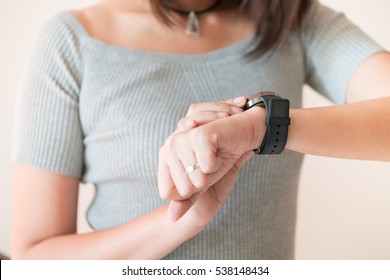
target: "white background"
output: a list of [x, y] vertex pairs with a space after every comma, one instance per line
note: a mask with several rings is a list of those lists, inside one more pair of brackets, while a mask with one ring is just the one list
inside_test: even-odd
[[[390, 259], [390, 163], [356, 161], [307, 156], [305, 160], [301, 178], [299, 197], [299, 211], [296, 241], [296, 258], [301, 259]], [[18, 84], [27, 56], [38, 30], [45, 21], [58, 11], [65, 9], [71, 9], [90, 4], [97, 1], [56, 0], [12, 1], [0, 0], [0, 251], [9, 255], [12, 201], [10, 151], [11, 153], [13, 113]], [[377, 41], [390, 50], [390, 0], [372, 0], [368, 1], [358, 0], [323, 0], [322, 2], [338, 10], [344, 11], [350, 18]], [[83, 185], [81, 192], [79, 229], [83, 232], [89, 230], [84, 218], [84, 212], [93, 194], [93, 187]], [[306, 88], [304, 97], [305, 107], [324, 106], [331, 104]]]
[[[1, 273], [2, 279], [11, 280], [27, 279], [32, 280], [52, 280], [55, 276], [55, 280], [83, 279], [106, 280], [128, 279], [135, 280], [149, 280], [164, 279], [171, 280], [200, 279], [204, 280], [225, 279], [237, 279], [302, 280], [313, 280], [345, 279], [362, 280], [370, 279], [381, 280], [390, 280], [389, 261], [340, 261], [330, 260], [310, 261], [304, 260], [295, 261], [230, 260], [213, 260], [205, 261], [201, 260], [155, 261], [107, 261], [10, 261], [2, 262], [2, 269]], [[234, 269], [229, 273], [228, 267], [237, 269], [255, 268], [258, 274], [251, 273], [235, 274]], [[257, 267], [268, 268], [268, 274], [261, 274]], [[126, 273], [128, 265], [130, 269], [127, 276], [122, 275], [124, 268]], [[156, 269], [152, 277], [153, 269]]]

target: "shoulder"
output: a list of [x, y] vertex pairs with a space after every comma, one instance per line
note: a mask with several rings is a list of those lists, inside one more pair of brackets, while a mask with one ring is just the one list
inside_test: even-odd
[[94, 38], [96, 34], [99, 33], [99, 30], [103, 30], [107, 28], [108, 22], [110, 21], [109, 14], [105, 8], [100, 4], [81, 9], [68, 11], [68, 15], [71, 16], [81, 26], [85, 33]]
[[83, 64], [83, 40], [88, 36], [82, 27], [69, 11], [62, 11], [50, 17], [50, 18], [43, 24], [38, 33], [30, 50], [28, 61], [25, 65], [22, 85], [24, 90], [31, 91], [42, 91], [45, 82], [46, 84], [56, 80], [58, 84], [65, 82], [71, 89], [67, 88], [68, 92], [78, 92], [78, 87], [82, 80]]
[[35, 39], [32, 50], [32, 59], [35, 60], [39, 59], [47, 62], [51, 61], [59, 64], [59, 57], [60, 60], [69, 64], [75, 65], [80, 63], [82, 55], [82, 48], [83, 42], [88, 36], [87, 32], [70, 11], [62, 11], [51, 16], [41, 27]]
[[51, 59], [57, 60], [60, 54], [61, 58], [65, 58], [65, 60], [75, 60], [79, 61], [81, 58], [81, 48], [83, 40], [87, 38], [87, 34], [83, 28], [69, 11], [62, 11], [53, 15], [47, 20], [44, 22], [36, 36], [30, 53], [30, 58], [32, 55], [32, 59], [39, 59], [47, 60]]
[[326, 25], [333, 22], [336, 18], [341, 16], [341, 17], [345, 16], [343, 14], [334, 10], [329, 7], [322, 4], [317, 0], [313, 0], [315, 1], [312, 1], [311, 5], [306, 14], [303, 21], [303, 27], [309, 29], [319, 25]]
[[61, 11], [50, 18], [45, 22], [40, 31], [39, 35], [41, 38], [39, 39], [54, 40], [58, 40], [64, 42], [68, 40], [79, 41], [87, 35], [86, 31], [71, 11]]

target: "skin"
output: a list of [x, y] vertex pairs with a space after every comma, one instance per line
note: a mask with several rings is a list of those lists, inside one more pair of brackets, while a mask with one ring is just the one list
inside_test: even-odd
[[[179, 121], [178, 130], [168, 138], [160, 153], [159, 172], [159, 189], [162, 196], [173, 201], [169, 204], [116, 228], [79, 235], [76, 231], [79, 179], [21, 165], [15, 165], [13, 170], [14, 188], [12, 246], [12, 259], [160, 259], [187, 240], [199, 233], [213, 218], [230, 194], [240, 167], [252, 156], [251, 149], [257, 147], [265, 131], [259, 120], [266, 114], [259, 108], [240, 113], [245, 101], [241, 97], [236, 104], [233, 100], [222, 102], [194, 104], [183, 119]], [[383, 160], [390, 160], [390, 151], [384, 148], [390, 139], [390, 115], [388, 111], [390, 104], [390, 85], [388, 79], [390, 72], [390, 55], [383, 53], [369, 59], [357, 69], [349, 83], [348, 100], [355, 101], [381, 97], [385, 98], [329, 108], [291, 110], [292, 124], [290, 128], [287, 148], [296, 151], [329, 156]], [[182, 54], [191, 54], [208, 52], [242, 40], [254, 32], [253, 25], [248, 19], [223, 9], [202, 15], [202, 36], [198, 38], [189, 37], [184, 34], [182, 24], [168, 28], [153, 17], [147, 0], [106, 0], [94, 6], [81, 10], [73, 11], [74, 16], [82, 23], [91, 36], [104, 42], [126, 48]], [[213, 1], [182, 1], [176, 3], [183, 9], [201, 9], [210, 5]], [[184, 177], [184, 167], [195, 163], [194, 153], [200, 165], [200, 169]], [[194, 142], [191, 155], [183, 145], [183, 140]], [[333, 143], [345, 143], [342, 147]], [[180, 162], [179, 168], [172, 168]], [[177, 18], [179, 24], [183, 18]], [[240, 128], [239, 134], [235, 128]], [[180, 185], [181, 190], [175, 188]], [[368, 144], [371, 148], [365, 149]]]
[[[291, 123], [286, 148], [298, 152], [322, 156], [365, 160], [390, 161], [390, 78], [390, 53], [383, 52], [374, 55], [361, 64], [351, 78], [347, 91], [347, 105], [333, 106], [323, 108], [295, 109], [290, 110]], [[170, 136], [160, 151], [159, 174], [159, 186], [160, 194], [164, 199], [172, 200], [169, 215], [175, 220], [179, 219], [196, 201], [197, 193], [205, 190], [223, 177], [225, 172], [243, 153], [259, 147], [264, 136], [265, 130], [265, 110], [259, 107], [255, 107], [250, 110], [234, 116], [211, 123], [183, 133]], [[183, 179], [184, 167], [193, 164], [197, 161], [200, 168]], [[191, 148], [183, 143], [194, 143]], [[173, 164], [181, 161], [181, 165]]]
[[[212, 188], [216, 190], [222, 190], [225, 195], [216, 199], [211, 190], [198, 199], [197, 206], [188, 211], [179, 222], [172, 222], [168, 217], [168, 205], [164, 206], [119, 227], [80, 235], [76, 233], [79, 179], [61, 175], [31, 167], [17, 164], [13, 168], [13, 221], [11, 258], [16, 259], [160, 259], [202, 230], [216, 214], [233, 187], [235, 177], [240, 167], [250, 155], [250, 154], [238, 161], [221, 182]], [[166, 27], [153, 16], [147, 0], [105, 0], [94, 6], [72, 12], [91, 36], [108, 44], [129, 48], [170, 53], [203, 53], [235, 43], [251, 35], [253, 27], [248, 20], [224, 9], [220, 11], [207, 13], [202, 19], [203, 32], [200, 38], [189, 37], [183, 33], [183, 25], [179, 24], [171, 28]], [[202, 112], [202, 106], [193, 107], [188, 114], [192, 120], [189, 124], [180, 123], [179, 132], [241, 112], [245, 101], [243, 100], [236, 104], [231, 100], [215, 105], [216, 110], [208, 108], [204, 115], [196, 112]], [[186, 6], [196, 1], [177, 1], [182, 8], [197, 9], [201, 6], [194, 7]], [[212, 1], [204, 1], [200, 1], [205, 6], [210, 5]], [[219, 33], [221, 30], [226, 34], [223, 38]]]

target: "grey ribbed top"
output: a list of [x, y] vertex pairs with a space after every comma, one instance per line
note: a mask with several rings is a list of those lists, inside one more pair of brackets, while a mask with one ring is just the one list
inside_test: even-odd
[[[300, 108], [302, 100], [302, 86], [306, 83], [337, 103], [342, 103], [349, 78], [360, 63], [381, 48], [347, 20], [344, 16], [316, 3], [310, 11], [300, 32], [292, 34], [287, 42], [273, 54], [248, 61], [243, 55], [252, 45], [252, 38], [224, 48], [203, 54], [191, 55], [178, 55], [127, 49], [107, 44], [89, 36], [77, 20], [68, 12], [62, 12], [51, 19], [43, 28], [34, 47], [20, 89], [17, 111], [13, 161], [19, 163], [75, 177], [94, 184], [97, 192], [88, 212], [88, 221], [95, 230], [111, 228], [125, 223], [166, 203], [158, 196], [156, 175], [159, 150], [165, 140], [175, 129], [178, 121], [186, 112], [190, 104], [205, 101], [218, 101], [263, 90], [274, 91], [291, 100], [291, 108]], [[204, 231], [181, 246], [166, 258], [177, 259], [290, 259], [294, 257], [294, 241], [298, 182], [303, 155], [286, 150], [282, 155], [270, 157], [254, 157], [242, 168], [235, 189], [221, 211]]]

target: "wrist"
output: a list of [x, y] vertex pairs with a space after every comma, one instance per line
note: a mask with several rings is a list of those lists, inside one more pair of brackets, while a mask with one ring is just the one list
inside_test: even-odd
[[[287, 140], [288, 132], [288, 126], [290, 125], [289, 108], [289, 100], [281, 97], [277, 94], [273, 92], [266, 91], [264, 92], [259, 92], [251, 96], [244, 107], [245, 111], [252, 109], [256, 106], [265, 108], [266, 113], [265, 118], [260, 118], [259, 121], [265, 121], [263, 139], [260, 146], [254, 150], [255, 154], [279, 154], [283, 152]], [[256, 125], [254, 128], [254, 134], [258, 131]]]
[[248, 128], [250, 132], [250, 136], [248, 146], [248, 150], [253, 150], [258, 148], [261, 144], [264, 138], [266, 129], [265, 125], [266, 109], [258, 106], [253, 107], [241, 114], [245, 114], [248, 119]]
[[170, 236], [175, 236], [176, 241], [180, 244], [184, 242], [193, 237], [202, 231], [208, 223], [208, 222], [193, 218], [191, 214], [188, 213], [192, 211], [191, 209], [182, 217], [175, 221], [171, 220], [168, 213], [168, 205], [165, 205], [162, 209], [161, 207], [164, 222], [166, 223], [172, 232]]
[[193, 214], [194, 209], [189, 209], [189, 211], [182, 217], [177, 221], [175, 223], [180, 227], [182, 232], [185, 232], [187, 236], [191, 238], [199, 233], [209, 224], [212, 219], [206, 219]]

